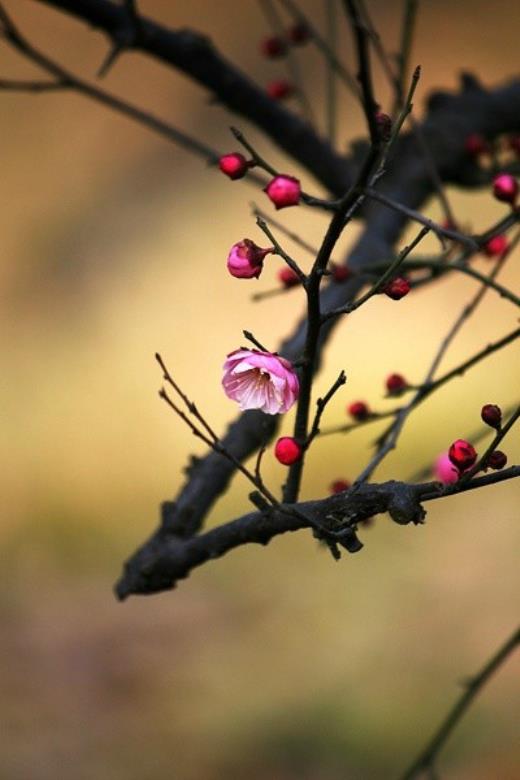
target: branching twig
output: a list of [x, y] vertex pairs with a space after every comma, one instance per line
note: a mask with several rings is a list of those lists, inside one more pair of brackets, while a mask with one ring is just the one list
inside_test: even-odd
[[436, 765], [439, 754], [453, 731], [483, 687], [520, 644], [520, 627], [514, 632], [499, 649], [486, 663], [482, 669], [465, 685], [465, 689], [445, 718], [437, 731], [408, 769], [403, 774], [401, 780], [413, 780], [426, 773], [431, 777]]

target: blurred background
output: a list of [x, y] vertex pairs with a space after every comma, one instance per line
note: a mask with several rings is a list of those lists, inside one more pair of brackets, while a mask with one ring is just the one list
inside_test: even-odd
[[[275, 286], [279, 260], [270, 258], [259, 282], [239, 283], [224, 271], [228, 246], [246, 236], [264, 242], [250, 215], [250, 200], [270, 209], [264, 194], [246, 182], [234, 182], [140, 126], [72, 92], [40, 95], [0, 93], [1, 169], [0, 340], [3, 368], [0, 382], [2, 506], [0, 530], [0, 779], [13, 780], [66, 778], [218, 780], [224, 778], [342, 780], [397, 777], [460, 691], [460, 684], [514, 628], [518, 603], [518, 485], [512, 482], [428, 505], [428, 523], [420, 528], [399, 527], [382, 518], [361, 533], [365, 550], [335, 563], [306, 532], [277, 539], [266, 549], [243, 548], [198, 570], [173, 592], [118, 604], [110, 591], [124, 560], [157, 525], [159, 502], [176, 494], [188, 455], [204, 451], [157, 397], [161, 379], [152, 355], [160, 350], [179, 382], [220, 431], [237, 411], [219, 388], [224, 355], [241, 344], [244, 326], [273, 350], [303, 311], [299, 291], [252, 304], [250, 293]], [[454, 278], [411, 295], [398, 304], [379, 296], [337, 328], [315, 391], [323, 392], [344, 367], [349, 382], [326, 411], [328, 425], [346, 423], [345, 404], [362, 397], [379, 410], [394, 402], [383, 399], [385, 376], [395, 370], [418, 382], [452, 321], [476, 288], [471, 279]], [[424, 70], [416, 101], [418, 117], [431, 88], [457, 89], [460, 70], [476, 72], [487, 87], [503, 83], [515, 73], [520, 10], [513, 2], [426, 2], [420, 9], [411, 62]], [[487, 401], [506, 406], [518, 399], [518, 348], [511, 345], [442, 390], [410, 419], [399, 446], [376, 475], [380, 478], [405, 478], [458, 438], [479, 429], [479, 409]], [[275, 166], [302, 177], [306, 189], [319, 193], [317, 185], [241, 119], [232, 118], [187, 78], [132, 52], [117, 62], [101, 86], [195, 134], [223, 152], [236, 149], [227, 127], [235, 122]], [[518, 718], [519, 663], [512, 657], [481, 696], [442, 754], [443, 777], [464, 780], [519, 777], [513, 739]], [[284, 75], [284, 62], [263, 60], [257, 43], [269, 30], [256, 2], [139, 0], [140, 11], [167, 25], [199, 28], [260, 84]], [[28, 39], [93, 83], [108, 46], [102, 35], [37, 2], [6, 2]], [[319, 439], [310, 454], [303, 497], [324, 496], [334, 478], [353, 478], [367, 460], [377, 425], [353, 434]], [[492, 292], [457, 339], [443, 366], [447, 369], [513, 328], [518, 314]], [[478, 232], [506, 213], [488, 192], [448, 191], [458, 219]], [[325, 68], [315, 49], [298, 49], [315, 112], [323, 120]], [[395, 1], [367, 3], [389, 51], [397, 48], [402, 5]], [[364, 131], [360, 110], [340, 87], [338, 147], [345, 148]], [[249, 487], [239, 475], [208, 519], [211, 526], [245, 512]], [[302, 208], [281, 212], [286, 225], [317, 245], [327, 222], [323, 216]], [[0, 45], [1, 78], [24, 78], [37, 72]], [[284, 469], [266, 454], [264, 478], [275, 489], [284, 480]], [[518, 252], [502, 271], [501, 282], [519, 290]], [[517, 431], [503, 445], [512, 464], [520, 457]], [[388, 111], [391, 97], [379, 70], [376, 93]], [[341, 258], [361, 229], [347, 231], [335, 256]], [[301, 5], [322, 26], [322, 2]], [[339, 24], [338, 35], [349, 53], [348, 30]], [[440, 216], [435, 203], [426, 212]]]

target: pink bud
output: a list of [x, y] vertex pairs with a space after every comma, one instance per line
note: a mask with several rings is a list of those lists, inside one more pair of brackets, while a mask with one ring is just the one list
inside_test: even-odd
[[453, 465], [461, 472], [472, 467], [477, 459], [477, 452], [471, 444], [465, 440], [456, 440], [449, 448], [448, 456]]
[[298, 205], [301, 194], [301, 188], [299, 180], [289, 175], [281, 174], [274, 177], [265, 188], [264, 190], [269, 198], [275, 206], [277, 210], [286, 207]]
[[390, 298], [393, 300], [399, 300], [408, 294], [411, 288], [408, 280], [403, 277], [396, 277], [383, 288], [383, 292]]
[[485, 138], [479, 134], [473, 133], [466, 137], [464, 144], [464, 149], [469, 156], [476, 158], [485, 153], [489, 153], [490, 149], [489, 144]]
[[286, 42], [279, 36], [270, 36], [265, 38], [261, 41], [260, 48], [261, 52], [265, 57], [273, 59], [283, 57], [287, 50]]
[[387, 391], [389, 395], [397, 396], [401, 395], [404, 390], [409, 386], [405, 378], [401, 374], [395, 373], [388, 376], [385, 383]]
[[287, 34], [288, 38], [293, 45], [301, 45], [307, 42], [310, 38], [310, 32], [307, 26], [303, 23], [296, 23], [287, 30]]
[[282, 100], [287, 98], [294, 94], [294, 86], [286, 80], [280, 79], [269, 82], [266, 88], [267, 95], [275, 100]]
[[367, 403], [363, 401], [357, 401], [350, 404], [347, 408], [347, 410], [351, 417], [357, 421], [362, 421], [366, 420], [370, 416], [371, 412], [369, 407]]
[[483, 249], [484, 254], [488, 257], [501, 257], [507, 250], [509, 246], [509, 243], [506, 236], [501, 234], [493, 237], [484, 244]]
[[276, 443], [274, 452], [277, 460], [284, 465], [289, 466], [301, 459], [302, 449], [293, 437], [280, 437]]
[[255, 244], [252, 240], [246, 238], [232, 246], [227, 259], [227, 267], [230, 274], [236, 278], [247, 279], [259, 277], [263, 267], [263, 261], [266, 255], [273, 252], [272, 248], [263, 249]]
[[493, 180], [493, 193], [496, 199], [500, 201], [507, 202], [513, 205], [515, 202], [519, 191], [518, 183], [514, 176], [506, 173], [503, 173], [496, 176]]
[[444, 484], [448, 484], [456, 482], [458, 479], [459, 475], [457, 470], [452, 463], [447, 452], [445, 452], [438, 456], [435, 462], [434, 469], [434, 474], [438, 481], [442, 482]]
[[332, 494], [337, 494], [344, 491], [348, 490], [351, 486], [351, 482], [343, 479], [339, 479], [332, 482], [329, 489]]
[[252, 166], [250, 160], [249, 163], [242, 154], [236, 152], [224, 155], [219, 160], [219, 169], [232, 180], [236, 180], [244, 177], [248, 170]]
[[285, 288], [290, 288], [296, 286], [300, 284], [300, 279], [294, 270], [287, 266], [280, 269], [278, 273], [278, 278], [279, 280]]

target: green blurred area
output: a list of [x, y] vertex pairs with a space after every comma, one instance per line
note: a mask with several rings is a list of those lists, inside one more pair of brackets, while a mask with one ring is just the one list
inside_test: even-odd
[[[0, 342], [2, 352], [0, 470], [2, 477], [0, 633], [0, 780], [179, 778], [189, 780], [251, 777], [255, 780], [380, 780], [397, 776], [457, 694], [461, 680], [476, 669], [514, 626], [518, 610], [518, 485], [509, 483], [428, 505], [428, 524], [419, 528], [397, 527], [383, 517], [363, 532], [364, 550], [337, 563], [306, 533], [282, 537], [264, 549], [241, 549], [196, 571], [172, 593], [117, 604], [110, 591], [125, 558], [156, 527], [159, 502], [176, 494], [188, 455], [204, 451], [156, 397], [160, 379], [152, 354], [160, 350], [181, 385], [221, 430], [237, 411], [219, 389], [223, 356], [241, 343], [244, 326], [273, 350], [303, 311], [298, 291], [254, 305], [249, 294], [275, 285], [278, 260], [270, 259], [260, 282], [239, 283], [224, 272], [228, 246], [246, 236], [263, 241], [250, 216], [249, 200], [267, 205], [263, 194], [244, 182], [233, 183], [142, 128], [72, 93], [34, 96], [1, 93], [3, 183]], [[462, 277], [420, 291], [397, 304], [378, 296], [337, 328], [315, 391], [324, 392], [343, 367], [349, 382], [327, 410], [327, 425], [342, 424], [347, 402], [363, 397], [380, 410], [393, 404], [382, 398], [384, 377], [395, 370], [418, 382], [454, 318], [476, 289], [473, 281]], [[475, 71], [489, 87], [515, 75], [519, 11], [511, 2], [436, 2], [422, 6], [411, 62], [423, 65], [416, 112], [432, 88], [455, 89], [460, 70]], [[518, 348], [502, 351], [441, 391], [410, 419], [398, 450], [388, 458], [378, 478], [404, 478], [458, 438], [478, 429], [482, 403], [509, 404], [518, 399]], [[242, 121], [232, 119], [186, 79], [136, 54], [126, 54], [114, 67], [102, 85], [227, 151], [235, 148], [227, 129], [232, 120], [283, 170], [302, 173]], [[440, 765], [453, 780], [512, 780], [517, 776], [518, 660], [514, 657], [486, 690], [449, 744]], [[280, 74], [283, 64], [262, 62], [256, 44], [267, 29], [256, 3], [141, 0], [142, 11], [172, 26], [200, 28], [261, 83]], [[39, 3], [6, 3], [30, 39], [92, 81], [107, 49], [104, 38]], [[310, 454], [303, 497], [323, 496], [333, 478], [353, 478], [368, 458], [377, 425], [348, 436], [319, 439]], [[517, 312], [492, 292], [458, 338], [445, 363], [447, 369], [516, 326]], [[458, 219], [476, 231], [484, 229], [505, 212], [488, 194], [448, 191]], [[322, 215], [297, 208], [281, 214], [286, 225], [317, 245], [327, 222]], [[239, 476], [211, 514], [213, 525], [247, 510], [248, 485]], [[390, 49], [397, 45], [401, 3], [368, 3]], [[325, 68], [317, 54], [302, 48], [306, 82], [322, 118]], [[363, 132], [362, 115], [345, 93], [340, 93], [341, 149]], [[1, 77], [30, 77], [36, 74], [1, 47]], [[275, 489], [283, 481], [284, 469], [266, 454], [264, 480]], [[517, 291], [520, 279], [516, 251], [499, 280]], [[518, 433], [511, 433], [504, 446], [511, 463], [520, 461]], [[390, 94], [379, 71], [376, 90], [385, 108]], [[343, 238], [338, 257], [355, 241], [358, 225]], [[321, 20], [321, 3], [303, 4]], [[302, 174], [306, 189], [317, 192], [316, 183]]]

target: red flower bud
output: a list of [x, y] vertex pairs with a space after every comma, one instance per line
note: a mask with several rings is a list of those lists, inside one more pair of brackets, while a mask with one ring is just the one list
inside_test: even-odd
[[362, 421], [366, 420], [370, 416], [371, 412], [369, 407], [367, 403], [363, 401], [357, 401], [352, 403], [347, 407], [347, 411], [354, 420], [358, 421]]
[[274, 452], [277, 460], [284, 465], [291, 465], [299, 460], [302, 454], [302, 448], [293, 437], [280, 437], [276, 443]]
[[481, 417], [483, 421], [488, 425], [496, 429], [499, 429], [501, 425], [502, 413], [501, 409], [498, 405], [492, 404], [487, 404], [482, 407], [481, 412]]
[[293, 45], [301, 45], [307, 42], [310, 38], [310, 32], [307, 26], [303, 23], [297, 23], [288, 28], [287, 33], [288, 38]]
[[510, 149], [514, 152], [520, 157], [520, 135], [514, 135], [509, 137], [508, 142]]
[[274, 177], [264, 189], [264, 191], [275, 206], [277, 210], [286, 207], [298, 205], [301, 193], [301, 189], [299, 180], [289, 175], [281, 174]]
[[507, 463], [507, 456], [504, 452], [499, 450], [494, 450], [488, 457], [485, 464], [486, 468], [490, 468], [494, 470], [499, 470], [505, 467]]
[[483, 249], [484, 254], [489, 257], [500, 257], [508, 250], [509, 243], [505, 235], [500, 234], [493, 237], [484, 244]]
[[392, 131], [392, 121], [389, 115], [383, 112], [378, 111], [375, 116], [376, 121], [379, 132], [381, 139], [386, 142], [390, 139]]
[[263, 39], [260, 44], [260, 50], [263, 55], [264, 56], [272, 59], [279, 58], [285, 55], [287, 48], [286, 42], [280, 36], [270, 36]]
[[449, 449], [448, 455], [450, 460], [460, 473], [474, 465], [477, 458], [477, 452], [471, 444], [465, 440], [459, 439], [452, 443]]
[[395, 373], [388, 376], [386, 380], [386, 388], [389, 395], [397, 396], [401, 395], [408, 386], [406, 379], [400, 374]]
[[219, 160], [219, 169], [232, 180], [236, 180], [244, 177], [251, 165], [251, 161], [247, 161], [243, 155], [239, 153], [232, 153], [221, 156]]
[[278, 272], [278, 278], [279, 280], [285, 288], [290, 288], [296, 286], [300, 284], [300, 280], [298, 276], [294, 270], [287, 266], [282, 268]]
[[275, 100], [283, 100], [293, 95], [295, 90], [292, 84], [286, 80], [281, 79], [269, 82], [266, 88], [267, 95]]
[[411, 288], [408, 280], [403, 277], [397, 277], [383, 288], [383, 292], [390, 298], [393, 300], [399, 300], [408, 294]]
[[258, 246], [251, 240], [246, 238], [232, 246], [227, 258], [227, 267], [230, 274], [237, 278], [258, 278], [263, 268], [263, 262], [266, 255], [273, 252], [273, 248], [268, 248], [264, 249]]
[[352, 275], [352, 271], [348, 266], [342, 265], [331, 264], [332, 278], [334, 281], [340, 283], [349, 279]]
[[510, 203], [512, 206], [515, 202], [519, 191], [518, 183], [514, 176], [506, 173], [502, 173], [494, 177], [493, 182], [493, 194], [497, 200]]
[[351, 482], [343, 479], [339, 479], [332, 482], [329, 489], [332, 494], [337, 494], [344, 491], [348, 490], [351, 486]]
[[469, 156], [476, 158], [485, 153], [489, 153], [490, 149], [489, 144], [484, 137], [475, 133], [466, 137], [464, 144], [464, 149]]

